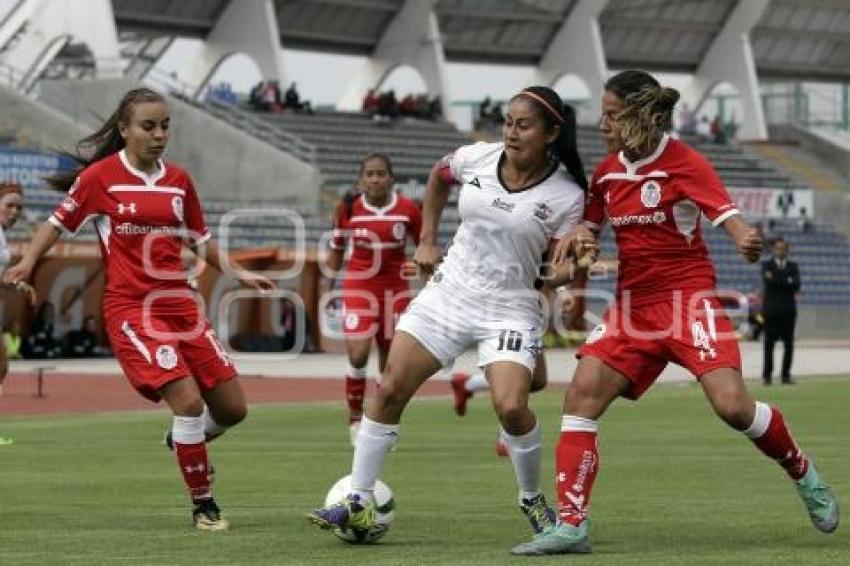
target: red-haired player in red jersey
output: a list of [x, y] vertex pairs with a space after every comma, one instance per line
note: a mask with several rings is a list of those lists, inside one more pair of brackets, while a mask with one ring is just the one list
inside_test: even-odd
[[408, 237], [418, 246], [421, 224], [421, 212], [415, 202], [393, 190], [394, 177], [390, 158], [381, 154], [373, 154], [364, 158], [360, 163], [359, 185], [363, 192], [345, 196], [337, 209], [334, 230], [326, 265], [333, 272], [338, 272], [343, 263], [346, 242], [350, 241], [352, 250], [342, 284], [343, 302], [343, 327], [349, 367], [345, 377], [345, 389], [349, 412], [350, 439], [353, 446], [362, 417], [366, 385], [366, 370], [373, 336], [377, 345], [379, 371], [383, 373], [397, 317], [407, 308], [411, 298], [408, 279], [416, 274], [415, 266], [408, 262], [406, 251]]
[[556, 493], [558, 500], [559, 523], [533, 541], [513, 548], [514, 555], [590, 553], [588, 508], [598, 468], [597, 421], [618, 396], [636, 399], [644, 394], [669, 362], [680, 364], [696, 376], [716, 414], [731, 427], [746, 435], [763, 454], [776, 461], [792, 480], [815, 527], [823, 532], [833, 532], [839, 524], [838, 502], [830, 489], [821, 479], [810, 458], [800, 450], [778, 409], [754, 400], [742, 380], [739, 346], [733, 328], [715, 294], [715, 273], [700, 228], [701, 215], [727, 232], [744, 258], [751, 263], [759, 259], [763, 245], [760, 236], [743, 219], [711, 165], [702, 155], [669, 134], [678, 91], [661, 86], [651, 75], [641, 71], [624, 71], [607, 80], [602, 105], [601, 132], [610, 154], [599, 165], [592, 179], [583, 224], [560, 242], [552, 260], [557, 264], [597, 235], [606, 219], [614, 229], [620, 264], [617, 297], [578, 354], [580, 361], [565, 395], [561, 432], [556, 448]]
[[[212, 496], [206, 442], [244, 419], [247, 409], [237, 372], [196, 301], [196, 295], [189, 286], [180, 255], [185, 245], [217, 270], [226, 269], [228, 260], [212, 239], [205, 222], [197, 192], [188, 174], [178, 166], [160, 159], [169, 138], [170, 114], [164, 97], [144, 87], [127, 92], [112, 115], [99, 130], [81, 141], [77, 146], [91, 148], [91, 157], [75, 156], [82, 168], [50, 180], [55, 187], [69, 192], [50, 218], [39, 227], [23, 259], [4, 273], [4, 282], [28, 281], [38, 260], [58, 239], [61, 231], [76, 232], [92, 217], [107, 275], [102, 310], [111, 346], [127, 378], [140, 394], [154, 401], [164, 399], [174, 414], [171, 435], [176, 458], [193, 503], [193, 525], [200, 530], [225, 530], [228, 526]], [[275, 287], [267, 278], [240, 270], [228, 271], [244, 285], [261, 292]]]

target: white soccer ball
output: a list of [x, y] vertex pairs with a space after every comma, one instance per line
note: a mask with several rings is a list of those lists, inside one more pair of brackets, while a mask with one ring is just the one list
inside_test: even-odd
[[[386, 484], [378, 480], [375, 485], [373, 494], [376, 506], [376, 519], [375, 526], [369, 530], [353, 529], [334, 529], [334, 534], [343, 541], [353, 544], [365, 544], [377, 542], [387, 533], [394, 516], [395, 504], [392, 492]], [[351, 475], [342, 478], [334, 484], [326, 495], [325, 506], [333, 505], [351, 493]]]

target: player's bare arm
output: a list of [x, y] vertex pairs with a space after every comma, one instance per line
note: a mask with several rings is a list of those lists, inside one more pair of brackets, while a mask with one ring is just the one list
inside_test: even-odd
[[197, 256], [205, 261], [220, 272], [224, 272], [223, 265], [236, 265], [236, 269], [231, 273], [242, 285], [255, 290], [266, 291], [274, 290], [276, 287], [275, 283], [266, 277], [243, 269], [229, 260], [214, 240], [210, 239], [204, 245], [198, 246], [190, 246], [190, 248]]
[[55, 243], [59, 239], [60, 233], [59, 229], [49, 222], [43, 222], [38, 228], [20, 262], [6, 270], [3, 275], [3, 282], [15, 284], [28, 282], [31, 276], [33, 268], [38, 261]]
[[450, 186], [441, 178], [440, 171], [442, 165], [439, 161], [432, 169], [429, 176], [423, 201], [422, 226], [419, 244], [414, 254], [414, 262], [427, 272], [432, 272], [441, 259], [442, 254], [437, 242], [439, 221], [443, 209], [448, 201]]
[[763, 248], [763, 239], [756, 229], [752, 227], [739, 215], [734, 215], [723, 222], [723, 227], [735, 242], [739, 253], [750, 263], [754, 263], [760, 258]]

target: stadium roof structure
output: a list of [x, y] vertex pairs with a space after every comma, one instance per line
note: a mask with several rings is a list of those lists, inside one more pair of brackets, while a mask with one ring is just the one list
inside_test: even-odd
[[[694, 72], [739, 0], [609, 0], [598, 18], [608, 67]], [[456, 61], [538, 65], [548, 46], [578, 0], [437, 0], [434, 5], [447, 61]], [[761, 78], [786, 77], [817, 80], [850, 80], [850, 3], [846, 0], [772, 0], [750, 34], [757, 71]], [[405, 0], [275, 0], [273, 4], [282, 45], [289, 48], [371, 55]], [[119, 30], [131, 29], [149, 33], [206, 38], [230, 0], [111, 0]]]
[[791, 78], [802, 80], [850, 81], [850, 0], [87, 0], [84, 12], [74, 0], [21, 0], [0, 24], [0, 62], [22, 71], [21, 84], [30, 88], [47, 64], [71, 39], [89, 44], [100, 76], [115, 74], [103, 61], [132, 60], [120, 72], [140, 79], [167, 49], [173, 37], [197, 37], [205, 42], [200, 55], [180, 78], [199, 94], [224, 59], [237, 52], [253, 58], [264, 76], [284, 81], [281, 47], [368, 56], [365, 67], [342, 92], [339, 108], [357, 109], [367, 89], [376, 87], [399, 65], [409, 65], [421, 74], [431, 96], [443, 95], [443, 108], [451, 112], [451, 98], [444, 71], [446, 61], [533, 65], [534, 72], [529, 82], [552, 85], [564, 75], [576, 75], [594, 92], [598, 92], [611, 67], [694, 73], [693, 84], [683, 92], [683, 98], [696, 109], [719, 81], [732, 84], [741, 96], [744, 117], [739, 136], [752, 139], [767, 137], [758, 89], [758, 79]]

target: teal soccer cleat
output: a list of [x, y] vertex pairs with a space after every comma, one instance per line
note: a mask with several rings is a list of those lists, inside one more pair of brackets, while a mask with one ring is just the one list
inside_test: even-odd
[[561, 523], [535, 536], [531, 542], [520, 544], [511, 549], [511, 554], [516, 555], [533, 556], [563, 554], [591, 554], [591, 547], [588, 536], [588, 519], [576, 527], [568, 523]]
[[808, 469], [804, 477], [795, 482], [795, 486], [804, 504], [812, 522], [817, 529], [825, 533], [832, 533], [838, 528], [840, 518], [838, 501], [830, 488], [824, 483], [812, 462], [809, 459]]

